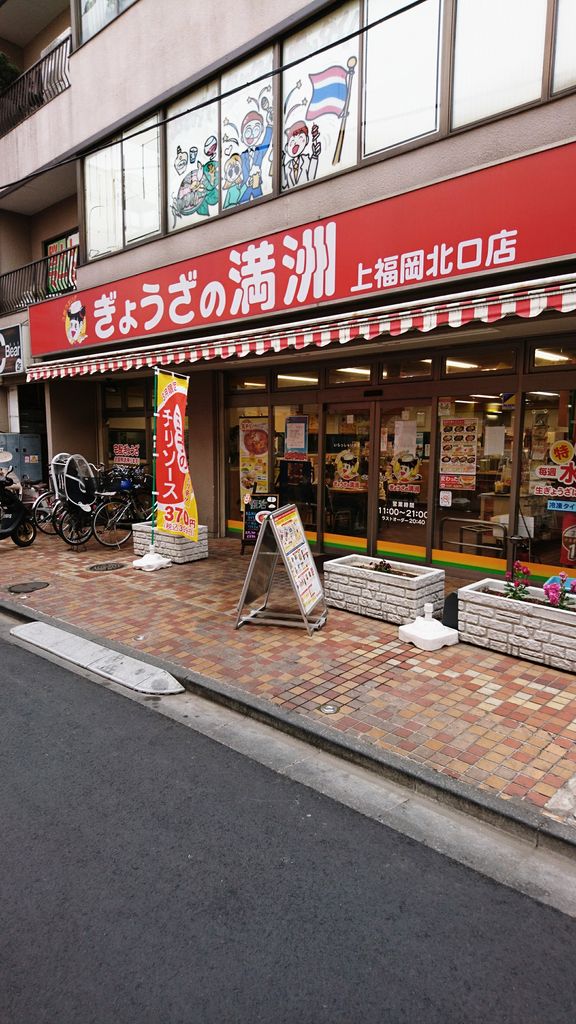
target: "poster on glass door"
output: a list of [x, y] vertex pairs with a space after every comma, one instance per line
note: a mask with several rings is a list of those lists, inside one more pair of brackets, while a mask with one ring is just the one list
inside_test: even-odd
[[440, 422], [440, 455], [439, 466], [440, 478], [439, 485], [441, 490], [476, 490], [478, 426], [478, 419], [471, 417], [462, 418], [442, 418]]
[[241, 417], [239, 423], [239, 453], [240, 495], [242, 507], [245, 503], [245, 496], [254, 493], [268, 492], [268, 421], [266, 417]]

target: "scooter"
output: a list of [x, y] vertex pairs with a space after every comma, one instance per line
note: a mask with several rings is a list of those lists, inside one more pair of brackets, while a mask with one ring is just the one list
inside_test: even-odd
[[11, 453], [5, 452], [0, 452], [0, 502], [0, 540], [10, 537], [15, 544], [20, 547], [27, 547], [34, 542], [37, 532], [35, 524], [31, 518], [30, 513], [18, 495], [18, 487], [10, 473], [13, 465], [4, 468], [12, 459]]

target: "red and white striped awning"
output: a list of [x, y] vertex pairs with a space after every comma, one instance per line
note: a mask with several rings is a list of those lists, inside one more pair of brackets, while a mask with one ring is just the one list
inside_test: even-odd
[[498, 291], [482, 290], [449, 296], [426, 303], [408, 303], [388, 306], [366, 312], [295, 323], [254, 332], [245, 331], [153, 347], [148, 343], [146, 347], [34, 364], [27, 369], [27, 381], [33, 381], [135, 370], [143, 368], [190, 364], [203, 360], [219, 360], [313, 348], [321, 349], [331, 345], [370, 342], [381, 336], [398, 337], [410, 332], [426, 333], [437, 328], [448, 327], [455, 329], [476, 323], [492, 323], [511, 316], [534, 318], [545, 312], [570, 313], [576, 311], [576, 276], [567, 276], [530, 282], [530, 286], [513, 285]]

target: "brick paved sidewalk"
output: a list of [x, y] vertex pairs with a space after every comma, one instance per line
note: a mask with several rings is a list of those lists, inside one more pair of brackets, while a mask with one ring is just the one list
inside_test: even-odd
[[[299, 630], [249, 624], [235, 631], [235, 610], [250, 556], [240, 557], [238, 540], [210, 541], [210, 559], [146, 574], [131, 568], [132, 550], [109, 551], [93, 541], [77, 553], [57, 539], [41, 536], [30, 549], [18, 549], [8, 540], [0, 544], [0, 597], [105, 638], [176, 663], [245, 694], [254, 694], [277, 706], [359, 741], [368, 752], [390, 752], [508, 801], [541, 808], [576, 774], [576, 676], [463, 644], [429, 654], [397, 641], [397, 627], [330, 608], [327, 625], [311, 637]], [[50, 586], [18, 598], [6, 591], [11, 584], [34, 580], [49, 582]], [[118, 571], [90, 572], [90, 564], [119, 561], [124, 567]], [[342, 709], [328, 718], [320, 709], [327, 703], [336, 703]], [[565, 822], [576, 827], [575, 817]]]

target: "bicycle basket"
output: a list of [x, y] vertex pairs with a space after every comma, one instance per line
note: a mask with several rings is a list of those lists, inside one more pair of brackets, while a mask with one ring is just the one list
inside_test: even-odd
[[71, 455], [67, 460], [63, 476], [65, 501], [85, 512], [89, 512], [96, 495], [96, 479], [90, 466], [84, 457], [80, 455]]

